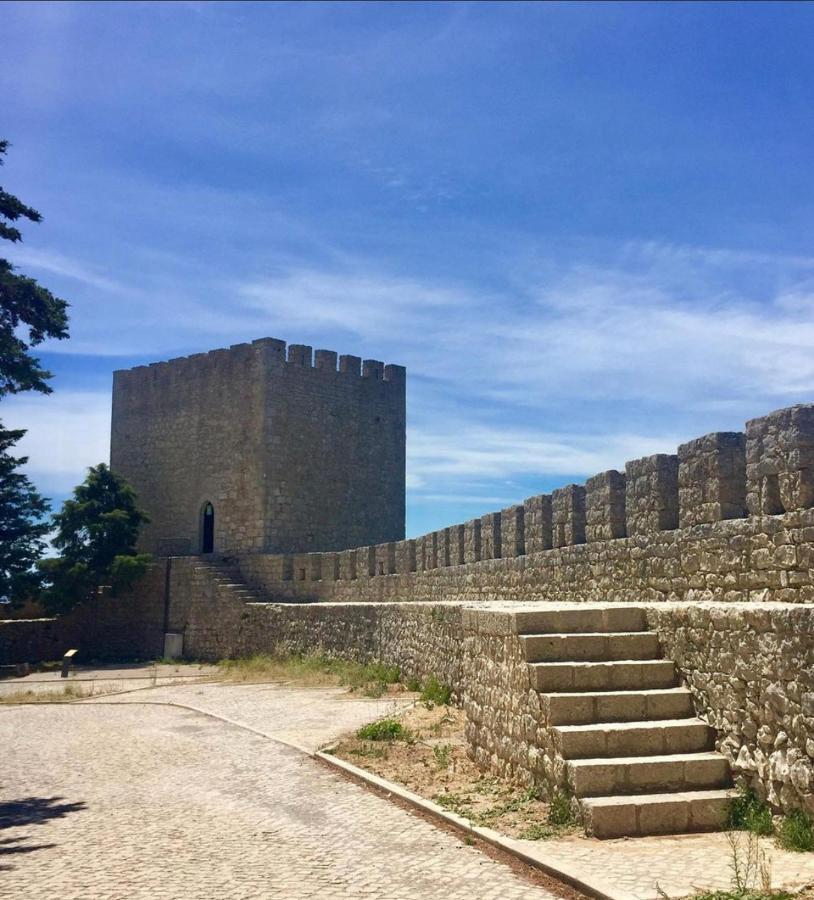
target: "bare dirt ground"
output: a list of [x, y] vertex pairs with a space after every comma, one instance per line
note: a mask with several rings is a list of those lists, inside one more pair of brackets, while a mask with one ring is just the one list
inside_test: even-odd
[[463, 730], [465, 717], [463, 710], [420, 702], [399, 715], [398, 720], [405, 732], [403, 738], [392, 740], [365, 740], [354, 733], [344, 736], [331, 752], [336, 756], [394, 782], [468, 819], [475, 825], [487, 826], [508, 836], [528, 840], [537, 840], [559, 836], [577, 830], [568, 814], [566, 798], [555, 798], [553, 805], [541, 799], [535, 791], [523, 788], [482, 772], [467, 756]]

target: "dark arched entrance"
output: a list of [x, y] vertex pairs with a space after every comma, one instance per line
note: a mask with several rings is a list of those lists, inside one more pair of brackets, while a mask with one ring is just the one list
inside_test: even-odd
[[203, 508], [202, 537], [202, 553], [206, 554], [214, 552], [214, 509], [211, 502], [206, 502]]

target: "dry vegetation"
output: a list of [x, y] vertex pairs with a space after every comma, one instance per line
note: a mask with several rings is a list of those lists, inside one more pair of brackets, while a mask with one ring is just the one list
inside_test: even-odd
[[557, 836], [575, 830], [567, 797], [555, 797], [548, 802], [540, 798], [535, 791], [516, 786], [483, 772], [467, 757], [463, 732], [465, 713], [459, 709], [429, 702], [417, 704], [395, 719], [384, 720], [343, 739], [331, 750], [332, 754], [382, 777], [395, 782], [469, 820], [472, 824], [491, 828], [511, 837], [536, 840]]

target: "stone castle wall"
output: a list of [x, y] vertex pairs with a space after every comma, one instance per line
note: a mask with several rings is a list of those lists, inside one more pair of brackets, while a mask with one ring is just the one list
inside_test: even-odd
[[585, 485], [570, 485], [511, 507], [413, 539], [353, 549], [322, 560], [319, 553], [301, 557], [295, 566], [289, 558], [241, 553], [239, 563], [246, 580], [275, 598], [337, 601], [521, 599], [538, 600], [697, 600], [814, 602], [811, 559], [814, 539], [814, 405], [784, 409], [748, 423], [746, 433], [714, 433], [681, 445], [676, 455], [660, 454], [627, 462], [624, 474], [613, 469], [590, 478]]
[[[230, 587], [211, 578], [212, 569], [199, 560], [184, 558], [157, 564], [131, 595], [104, 599], [98, 604], [58, 620], [0, 622], [0, 664], [56, 658], [72, 645], [80, 648], [83, 662], [94, 658], [139, 659], [161, 656], [164, 630], [183, 634], [186, 658], [212, 660], [263, 653], [277, 654], [318, 652], [360, 661], [377, 660], [400, 667], [404, 678], [427, 679], [431, 674], [450, 687], [467, 712], [467, 738], [474, 757], [482, 766], [522, 783], [562, 783], [562, 763], [548, 731], [545, 699], [531, 684], [510, 606], [485, 603], [246, 603]], [[659, 635], [664, 656], [673, 659], [694, 696], [698, 714], [716, 729], [718, 749], [730, 760], [736, 774], [744, 777], [779, 810], [803, 806], [814, 811], [814, 607], [797, 603], [644, 603], [649, 627]]]
[[267, 339], [114, 373], [111, 467], [130, 482], [152, 520], [142, 534], [143, 549], [162, 556], [202, 552], [202, 509], [208, 501], [215, 507], [215, 550], [219, 552], [335, 550], [404, 537], [405, 431], [405, 370], [401, 367], [336, 353]]

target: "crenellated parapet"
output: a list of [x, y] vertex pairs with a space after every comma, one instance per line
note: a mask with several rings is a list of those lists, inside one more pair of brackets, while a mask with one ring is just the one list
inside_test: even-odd
[[404, 385], [406, 381], [406, 369], [401, 366], [351, 355], [340, 355], [334, 351], [322, 349], [313, 350], [312, 346], [301, 344], [289, 344], [277, 338], [263, 338], [253, 341], [139, 366], [114, 372], [114, 382], [125, 388], [150, 389], [151, 385], [161, 387], [173, 383], [222, 371], [244, 370], [247, 377], [254, 362], [268, 368], [285, 368], [323, 375], [329, 373], [386, 382], [395, 385]]
[[[783, 409], [747, 423], [747, 432], [714, 432], [680, 445], [677, 454], [656, 454], [626, 462], [625, 471], [611, 469], [590, 477], [584, 485], [569, 484], [550, 493], [535, 495], [518, 504], [416, 538], [328, 554], [301, 554], [274, 564], [284, 580], [295, 580], [305, 572], [306, 578], [346, 580], [393, 575], [397, 577], [436, 572], [440, 570], [494, 561], [559, 554], [564, 549], [582, 547], [591, 554], [590, 545], [611, 545], [635, 537], [634, 548], [655, 546], [661, 541], [693, 541], [696, 529], [702, 529], [698, 539], [718, 540], [715, 524], [758, 516], [775, 516], [814, 507], [814, 404]], [[696, 563], [689, 559], [688, 590], [704, 589], [705, 581], [692, 573]], [[799, 565], [784, 548], [772, 565]], [[733, 583], [753, 588], [764, 579], [752, 579], [745, 572]], [[752, 563], [762, 560], [771, 551], [763, 548], [754, 551]], [[790, 576], [779, 576], [777, 585], [782, 591], [791, 585]], [[673, 531], [679, 537], [659, 539]], [[760, 531], [765, 525], [756, 522], [753, 529]]]

